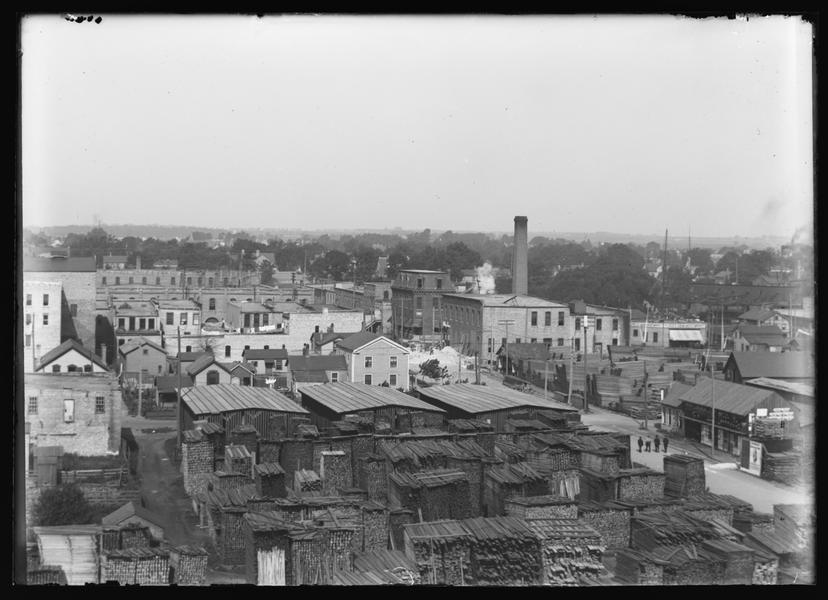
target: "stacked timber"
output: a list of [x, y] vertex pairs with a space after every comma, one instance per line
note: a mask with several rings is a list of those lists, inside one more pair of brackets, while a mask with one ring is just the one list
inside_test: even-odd
[[663, 562], [644, 552], [624, 548], [616, 552], [616, 565], [615, 574], [618, 579], [626, 583], [637, 585], [663, 585]]
[[321, 494], [323, 490], [322, 481], [315, 471], [303, 469], [300, 469], [294, 472], [294, 491], [298, 494]]
[[169, 583], [169, 551], [156, 548], [133, 548], [121, 550], [110, 550], [103, 554], [102, 569], [102, 580], [107, 581], [115, 581], [120, 584], [155, 585], [165, 585]]
[[630, 536], [630, 524], [631, 514], [629, 510], [612, 502], [601, 503], [597, 502], [579, 502], [578, 507], [578, 518], [599, 533], [605, 546], [611, 548], [625, 548], [629, 546]]
[[61, 566], [43, 565], [37, 566], [39, 567], [27, 569], [27, 585], [67, 585], [67, 580], [66, 575]]
[[362, 542], [360, 550], [366, 552], [378, 551], [388, 548], [389, 542], [389, 513], [387, 508], [383, 505], [376, 502], [368, 501], [363, 504], [362, 509]]
[[422, 583], [434, 585], [465, 585], [471, 578], [471, 556], [470, 547], [473, 536], [456, 521], [437, 521], [411, 524], [403, 526], [406, 556], [416, 564]]
[[188, 545], [173, 547], [170, 551], [170, 578], [172, 583], [179, 585], [205, 585], [208, 553], [203, 547]]
[[500, 585], [507, 586], [530, 585], [539, 585], [542, 580], [542, 568], [539, 537], [520, 519], [509, 517], [467, 519], [459, 522], [462, 527], [471, 534], [471, 577], [469, 582], [475, 585]]
[[665, 496], [678, 497], [696, 496], [705, 492], [706, 486], [704, 463], [702, 459], [684, 455], [675, 454], [665, 456], [663, 460], [665, 479], [665, 487], [664, 492]]
[[774, 453], [765, 451], [762, 466], [762, 477], [768, 479], [781, 482], [790, 485], [794, 485], [800, 481], [802, 476], [801, 454], [797, 452], [782, 452]]
[[527, 526], [540, 538], [543, 574], [542, 581], [546, 585], [569, 586], [579, 585], [582, 577], [591, 578], [599, 577], [603, 572], [602, 558], [605, 548], [601, 537], [598, 532], [579, 520], [563, 519], [538, 519], [527, 521]]

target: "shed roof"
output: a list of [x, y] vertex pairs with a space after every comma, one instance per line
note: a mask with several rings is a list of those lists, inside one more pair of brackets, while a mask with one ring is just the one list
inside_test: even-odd
[[543, 408], [576, 413], [577, 409], [562, 403], [551, 401], [546, 401], [531, 394], [520, 392], [504, 386], [482, 386], [469, 383], [467, 384], [456, 384], [445, 386], [434, 386], [418, 389], [419, 396], [426, 401], [433, 400], [465, 412], [469, 415], [522, 408]]
[[191, 376], [194, 377], [207, 368], [214, 364], [229, 373], [230, 369], [226, 365], [215, 360], [213, 355], [205, 353], [190, 364], [186, 369], [186, 373]]
[[541, 481], [545, 478], [533, 468], [525, 463], [516, 463], [512, 464], [506, 464], [499, 466], [492, 467], [487, 475], [499, 483], [512, 484], [521, 484], [530, 481]]
[[407, 354], [411, 351], [390, 339], [380, 334], [376, 334], [369, 331], [364, 331], [345, 338], [334, 344], [339, 348], [349, 352], [354, 352], [370, 344], [376, 343], [380, 340], [398, 348], [401, 353]]
[[162, 520], [156, 515], [150, 511], [132, 501], [130, 501], [102, 518], [100, 522], [104, 525], [118, 525], [127, 519], [133, 516], [137, 516], [158, 526], [163, 527]]
[[776, 311], [762, 308], [753, 308], [742, 314], [737, 317], [739, 320], [760, 321], [765, 321], [777, 314]]
[[453, 484], [459, 481], [468, 481], [468, 475], [464, 472], [459, 470], [445, 469], [436, 469], [429, 471], [424, 471], [411, 473], [399, 472], [392, 473], [388, 475], [389, 480], [400, 486], [415, 488], [430, 488]]
[[72, 350], [77, 352], [86, 359], [92, 362], [105, 370], [109, 370], [108, 367], [101, 358], [94, 354], [91, 349], [86, 348], [74, 339], [68, 339], [56, 347], [45, 354], [41, 359], [38, 364], [37, 370], [40, 370], [67, 353]]
[[135, 350], [140, 348], [145, 345], [150, 347], [166, 355], [166, 351], [161, 346], [142, 336], [138, 336], [137, 338], [132, 338], [124, 344], [118, 347], [120, 354], [126, 355]]
[[287, 350], [282, 348], [278, 348], [274, 349], [248, 349], [243, 351], [242, 355], [245, 360], [262, 360], [266, 361], [271, 360], [288, 360], [288, 355]]
[[773, 352], [732, 352], [727, 362], [734, 361], [743, 379], [763, 377], [782, 379], [809, 379], [814, 377], [814, 366], [812, 358], [806, 354], [787, 352], [783, 353]]
[[747, 385], [773, 390], [779, 392], [790, 393], [811, 398], [815, 398], [815, 389], [813, 384], [798, 382], [793, 382], [767, 377], [760, 377], [747, 380], [743, 381]]
[[420, 411], [437, 412], [445, 412], [440, 409], [390, 387], [373, 386], [359, 383], [338, 382], [321, 385], [310, 386], [300, 390], [303, 398], [307, 397], [334, 412], [339, 414], [365, 410], [374, 410], [392, 406], [402, 407]]
[[681, 403], [680, 396], [690, 390], [693, 386], [680, 382], [674, 381], [665, 395], [662, 404], [667, 406], [676, 408], [680, 407]]
[[312, 355], [308, 356], [289, 356], [289, 364], [291, 372], [304, 371], [347, 371], [347, 363], [344, 355]]
[[697, 384], [679, 396], [680, 401], [708, 407], [715, 407], [715, 409], [742, 416], [746, 415], [763, 402], [774, 397], [781, 399], [775, 392], [750, 386], [723, 381], [714, 380], [710, 378], [702, 378]]
[[307, 410], [275, 390], [264, 387], [241, 386], [230, 384], [218, 384], [192, 387], [182, 393], [182, 400], [195, 415], [217, 414], [236, 411], [251, 410], [259, 410], [279, 412], [309, 414]]

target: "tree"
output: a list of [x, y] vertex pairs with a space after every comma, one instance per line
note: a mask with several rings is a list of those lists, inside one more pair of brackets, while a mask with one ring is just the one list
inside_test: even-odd
[[449, 377], [448, 368], [444, 366], [441, 367], [438, 359], [430, 359], [420, 364], [419, 366], [421, 374], [434, 379], [444, 379]]
[[34, 520], [40, 526], [53, 526], [77, 524], [86, 524], [91, 522], [93, 513], [92, 508], [78, 485], [74, 484], [64, 484], [43, 490], [34, 507]]
[[263, 260], [259, 268], [260, 274], [260, 283], [263, 285], [271, 285], [273, 281], [273, 265], [267, 260]]

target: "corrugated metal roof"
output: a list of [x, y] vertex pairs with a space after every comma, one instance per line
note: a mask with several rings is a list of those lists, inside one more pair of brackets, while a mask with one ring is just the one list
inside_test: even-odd
[[225, 457], [229, 457], [231, 459], [242, 459], [251, 458], [252, 456], [246, 446], [240, 445], [229, 444], [225, 446]]
[[520, 408], [543, 408], [576, 413], [577, 409], [562, 403], [551, 401], [545, 401], [541, 398], [503, 386], [486, 386], [469, 384], [455, 384], [443, 386], [435, 386], [417, 389], [419, 396], [427, 401], [431, 399], [460, 410], [471, 415]]
[[242, 355], [245, 360], [262, 360], [266, 361], [271, 360], [288, 360], [288, 354], [286, 349], [278, 348], [276, 349], [248, 349], [243, 351]]
[[408, 395], [395, 389], [356, 383], [338, 382], [312, 386], [300, 390], [303, 397], [307, 397], [320, 404], [332, 411], [339, 414], [365, 410], [374, 410], [394, 406], [408, 408], [420, 411], [437, 412], [445, 411]]
[[771, 397], [778, 396], [775, 392], [750, 386], [715, 380], [708, 378], [702, 378], [697, 384], [679, 396], [680, 401], [708, 407], [715, 407], [715, 409], [742, 416], [746, 415], [754, 409], [759, 404]]
[[217, 414], [235, 411], [250, 410], [260, 410], [304, 414], [309, 414], [307, 410], [274, 389], [228, 384], [217, 384], [192, 387], [182, 393], [182, 400], [195, 415]]
[[680, 396], [693, 387], [691, 386], [674, 380], [669, 389], [665, 394], [662, 405], [678, 408], [681, 404]]
[[499, 483], [514, 484], [520, 484], [532, 481], [543, 481], [544, 477], [533, 468], [525, 463], [515, 463], [513, 464], [506, 464], [494, 467], [489, 471], [487, 475]]
[[449, 520], [408, 524], [403, 525], [405, 533], [412, 539], [447, 538], [463, 538], [472, 539], [471, 534], [457, 521]]
[[328, 377], [325, 371], [292, 371], [291, 372], [295, 382], [300, 383], [319, 383], [321, 384], [328, 383]]
[[773, 352], [732, 352], [731, 357], [735, 362], [740, 374], [743, 379], [763, 377], [782, 379], [808, 379], [814, 377], [814, 363], [812, 359], [807, 353], [787, 352], [783, 353]]
[[255, 470], [258, 475], [278, 475], [286, 473], [279, 463], [260, 463], [255, 465]]
[[459, 481], [468, 480], [467, 474], [462, 471], [446, 469], [435, 469], [437, 470], [410, 473], [396, 472], [388, 475], [389, 480], [400, 486], [413, 488], [432, 487], [437, 487], [452, 484]]

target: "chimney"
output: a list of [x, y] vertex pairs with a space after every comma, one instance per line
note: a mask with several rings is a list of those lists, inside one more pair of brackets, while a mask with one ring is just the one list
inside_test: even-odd
[[141, 270], [142, 266], [142, 261], [141, 256], [140, 254], [136, 256], [136, 268], [137, 270]]
[[303, 347], [303, 353], [302, 351], [303, 356], [308, 356], [309, 352], [309, 346], [308, 344], [304, 344]]
[[107, 345], [105, 344], [101, 344], [101, 347], [100, 356], [105, 364], [108, 364], [107, 359]]
[[516, 295], [524, 295], [528, 294], [528, 237], [527, 216], [514, 216], [514, 245], [512, 271], [513, 284], [512, 287], [512, 293]]

